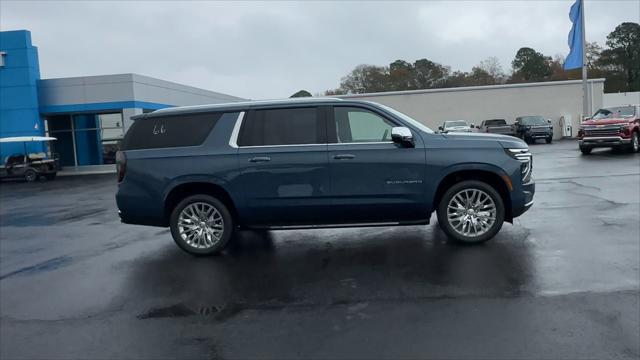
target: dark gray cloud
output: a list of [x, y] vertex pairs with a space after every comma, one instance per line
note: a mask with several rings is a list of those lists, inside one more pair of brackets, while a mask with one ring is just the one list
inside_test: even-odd
[[[40, 2], [3, 0], [0, 4], [0, 30], [30, 29], [34, 43], [39, 49], [42, 76], [46, 78], [133, 72], [249, 98], [267, 98], [286, 97], [300, 89], [316, 93], [338, 86], [340, 78], [358, 64], [365, 63], [384, 65], [396, 59], [414, 60], [423, 57], [466, 71], [489, 55], [498, 57], [506, 71], [518, 47], [529, 46], [548, 55], [567, 55], [568, 13], [572, 1], [461, 1], [389, 2], [214, 2], [159, 1], [123, 2], [92, 1]], [[636, 0], [621, 0], [586, 1], [587, 40], [604, 44], [607, 34], [623, 21], [640, 22], [640, 2]]]

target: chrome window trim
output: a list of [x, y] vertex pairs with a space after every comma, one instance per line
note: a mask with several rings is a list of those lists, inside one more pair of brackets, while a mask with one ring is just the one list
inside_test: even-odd
[[295, 144], [273, 145], [265, 145], [243, 146], [233, 146], [242, 149], [247, 148], [259, 148], [290, 147], [314, 146], [342, 145], [358, 145], [381, 144], [392, 144], [395, 142], [390, 141], [388, 142], [374, 142], [340, 143], [324, 143], [318, 144], [320, 143], [304, 144]]
[[264, 148], [269, 147], [267, 148], [280, 147], [291, 147], [312, 146], [324, 146], [328, 145], [326, 143], [320, 144], [315, 143], [313, 144], [293, 144], [273, 145], [263, 145], [243, 146], [239, 146], [237, 147], [242, 149], [247, 148]]
[[238, 148], [237, 142], [240, 130], [245, 113], [244, 111], [243, 111], [239, 113], [239, 114], [233, 129], [231, 135], [229, 142], [229, 145], [234, 148]]
[[392, 144], [395, 142], [391, 141], [382, 141], [378, 142], [357, 142], [333, 143], [328, 143], [328, 145], [360, 145], [379, 144]]

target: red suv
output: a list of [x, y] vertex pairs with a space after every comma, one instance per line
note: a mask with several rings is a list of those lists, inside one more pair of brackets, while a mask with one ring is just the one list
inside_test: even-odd
[[595, 113], [593, 117], [588, 119], [581, 124], [578, 134], [579, 143], [579, 147], [582, 153], [586, 155], [591, 153], [592, 149], [600, 147], [621, 148], [626, 148], [631, 149], [634, 153], [640, 151], [640, 106], [636, 105], [630, 105], [626, 106], [614, 107], [600, 109]]

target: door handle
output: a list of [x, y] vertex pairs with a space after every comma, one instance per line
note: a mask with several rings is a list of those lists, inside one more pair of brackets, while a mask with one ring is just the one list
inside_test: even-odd
[[351, 154], [337, 154], [339, 155], [335, 155], [333, 158], [337, 160], [345, 160], [354, 159], [355, 157], [355, 155]]
[[249, 159], [249, 162], [255, 162], [253, 163], [262, 162], [267, 162], [271, 160], [271, 158], [266, 156], [262, 157], [254, 157]]

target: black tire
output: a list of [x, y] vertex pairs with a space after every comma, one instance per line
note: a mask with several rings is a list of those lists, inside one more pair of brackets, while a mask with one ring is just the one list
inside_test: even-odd
[[[178, 204], [173, 210], [170, 217], [170, 229], [174, 240], [179, 247], [186, 252], [193, 255], [213, 255], [221, 252], [228, 244], [231, 238], [234, 227], [233, 219], [227, 207], [219, 200], [209, 195], [201, 194], [189, 196], [178, 203]], [[181, 235], [178, 223], [181, 212], [190, 205], [196, 203], [204, 203], [210, 205], [218, 211], [222, 219], [223, 229], [222, 234], [218, 240], [212, 246], [204, 248], [198, 248], [188, 243]]]
[[592, 148], [588, 147], [582, 147], [581, 145], [580, 150], [581, 151], [583, 155], [587, 155], [591, 154], [592, 150]]
[[26, 169], [24, 173], [24, 177], [26, 182], [31, 183], [31, 182], [35, 182], [39, 177], [36, 171], [32, 169]]
[[552, 139], [553, 138], [549, 137], [545, 139], [547, 144], [551, 144], [552, 143]]
[[55, 179], [57, 174], [55, 173], [49, 173], [44, 175], [46, 179], [50, 181]]
[[[500, 230], [503, 224], [505, 216], [505, 208], [504, 203], [498, 191], [488, 184], [484, 182], [473, 180], [466, 180], [458, 183], [450, 187], [443, 195], [438, 205], [437, 214], [439, 226], [449, 238], [457, 242], [467, 244], [478, 244], [483, 243], [493, 238]], [[485, 233], [477, 236], [466, 236], [457, 232], [447, 219], [447, 209], [450, 202], [455, 195], [464, 190], [480, 190], [487, 194], [493, 201], [496, 209], [496, 216], [495, 221]]]
[[636, 131], [635, 130], [632, 134], [632, 139], [631, 143], [630, 150], [635, 153], [640, 152], [640, 136], [638, 132]]

